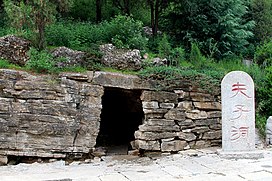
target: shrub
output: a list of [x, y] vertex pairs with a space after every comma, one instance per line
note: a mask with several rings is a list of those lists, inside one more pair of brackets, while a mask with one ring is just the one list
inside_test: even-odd
[[256, 63], [261, 66], [264, 67], [271, 66], [272, 64], [272, 41], [267, 41], [269, 42], [264, 42], [262, 45], [258, 46], [255, 53], [254, 58], [255, 63]]
[[206, 72], [195, 69], [188, 68], [184, 68], [182, 69], [177, 67], [169, 66], [160, 66], [156, 67], [152, 66], [154, 67], [149, 67], [139, 72], [138, 75], [144, 79], [151, 78], [151, 79], [162, 80], [168, 80], [164, 82], [163, 82], [159, 85], [161, 89], [164, 89], [175, 85], [178, 81], [175, 80], [177, 80], [182, 81], [180, 80], [190, 81], [201, 89], [206, 91], [212, 93], [211, 91], [214, 91], [214, 87], [215, 88], [219, 89], [220, 81], [223, 75], [219, 72], [214, 71], [214, 72], [210, 71]]
[[190, 52], [189, 59], [196, 67], [197, 68], [202, 66], [205, 62], [205, 57], [201, 54], [200, 49], [199, 49], [197, 44], [196, 43], [192, 43]]
[[30, 69], [35, 71], [39, 73], [51, 73], [57, 70], [55, 68], [55, 63], [51, 54], [49, 54], [46, 50], [40, 51], [37, 50], [33, 48], [31, 48], [28, 53], [30, 58], [26, 65], [27, 69]]
[[168, 58], [168, 60], [171, 52], [171, 48], [172, 49], [170, 44], [168, 40], [168, 38], [166, 34], [164, 34], [162, 38], [159, 42], [158, 44], [159, 56], [162, 58]]
[[54, 46], [64, 46], [75, 49], [80, 50], [86, 50], [90, 46], [92, 46], [92, 44], [111, 43], [115, 44], [117, 47], [128, 48], [136, 48], [141, 50], [145, 49], [148, 40], [142, 35], [142, 22], [133, 20], [132, 17], [118, 16], [110, 21], [104, 21], [103, 23], [96, 25], [89, 23], [85, 22], [80, 22], [65, 20], [67, 21], [62, 20], [50, 26], [46, 29], [47, 41], [48, 44]]
[[142, 34], [143, 25], [141, 21], [137, 21], [135, 20], [131, 17], [124, 16], [118, 15], [120, 16], [117, 16], [109, 22], [105, 21], [105, 22], [101, 24], [101, 26], [105, 26], [105, 31], [106, 37], [111, 38], [106, 40], [109, 42], [115, 43], [117, 42], [116, 46], [119, 46], [119, 48], [136, 48], [142, 50], [146, 48], [147, 44], [147, 38], [145, 38]]
[[175, 48], [171, 51], [170, 58], [170, 65], [175, 66], [181, 66], [181, 64], [184, 60], [185, 62], [185, 50], [181, 47], [177, 47]]

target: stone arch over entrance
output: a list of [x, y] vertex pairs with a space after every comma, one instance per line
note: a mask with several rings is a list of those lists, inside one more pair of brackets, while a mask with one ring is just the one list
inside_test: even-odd
[[102, 146], [107, 148], [114, 152], [112, 149], [119, 147], [122, 147], [122, 150], [126, 149], [129, 150], [130, 148], [130, 142], [135, 140], [134, 135], [134, 131], [138, 130], [138, 126], [142, 124], [144, 118], [144, 114], [140, 98], [142, 91], [140, 90], [128, 90], [119, 88], [115, 88], [105, 87], [104, 91], [104, 95], [102, 97], [102, 108], [100, 126], [100, 130], [97, 139], [96, 147]]

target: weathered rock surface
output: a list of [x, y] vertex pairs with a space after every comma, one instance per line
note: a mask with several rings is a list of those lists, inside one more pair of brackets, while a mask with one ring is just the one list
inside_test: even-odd
[[161, 151], [166, 152], [176, 151], [185, 150], [183, 149], [187, 146], [187, 142], [186, 141], [176, 140], [171, 141], [165, 140], [163, 140], [161, 146]]
[[58, 62], [57, 67], [61, 68], [65, 67], [74, 66], [78, 66], [83, 65], [86, 57], [86, 53], [81, 51], [77, 51], [70, 49], [66, 47], [59, 47], [55, 49], [52, 52], [53, 57], [56, 58], [63, 59], [63, 61]]
[[[0, 141], [1, 149], [0, 154], [9, 155], [17, 154], [23, 156], [58, 157], [62, 157], [67, 153], [79, 152], [86, 153], [95, 146], [100, 124], [101, 102], [101, 98], [103, 94], [103, 87], [89, 84], [83, 81], [81, 75], [80, 82], [69, 78], [68, 74], [60, 79], [52, 80], [51, 76], [34, 76], [24, 72], [9, 70], [1, 70], [0, 77], [0, 112], [2, 113], [0, 116]], [[58, 155], [62, 152], [64, 155]]]
[[0, 72], [0, 155], [36, 156], [41, 157], [64, 157], [68, 154], [73, 153], [88, 153], [95, 150], [96, 141], [101, 125], [102, 97], [105, 93], [105, 89], [112, 88], [127, 90], [137, 90], [137, 94], [144, 117], [134, 134], [135, 140], [131, 140], [133, 149], [165, 152], [178, 151], [191, 148], [200, 148], [212, 146], [217, 146], [221, 144], [221, 120], [220, 103], [216, 102], [218, 95], [213, 95], [182, 90], [156, 91], [157, 83], [142, 80], [136, 76], [115, 73], [99, 72], [75, 73], [62, 73], [58, 76], [44, 75], [32, 75], [23, 71], [9, 70], [2, 69]]
[[162, 66], [167, 65], [168, 61], [166, 58], [162, 59], [157, 57], [157, 58], [152, 59], [152, 65], [157, 66]]
[[0, 154], [0, 166], [5, 165], [7, 165], [8, 161], [8, 160], [7, 156], [1, 156]]
[[99, 72], [95, 72], [92, 82], [94, 84], [100, 85], [106, 87], [114, 87], [126, 89], [143, 89], [143, 90], [147, 89], [151, 89], [154, 87], [152, 86], [157, 84], [153, 81], [146, 81], [141, 79], [137, 76], [131, 75], [126, 75], [118, 73], [107, 72], [103, 72], [97, 71]]
[[22, 38], [17, 37], [13, 35], [6, 35], [8, 36], [0, 37], [0, 58], [6, 59], [12, 63], [22, 66], [25, 65], [25, 64], [29, 58], [27, 55], [27, 53], [30, 48], [30, 43], [29, 41]]
[[141, 69], [142, 63], [142, 59], [140, 53], [140, 51], [135, 49], [133, 50], [128, 50], [118, 49], [114, 46], [111, 44], [100, 45], [100, 51], [104, 54], [101, 61], [104, 65], [116, 68], [122, 70], [137, 70]]
[[220, 113], [221, 106], [219, 102], [215, 102], [218, 98], [209, 94], [193, 92], [187, 92], [179, 90], [173, 91], [175, 92], [157, 91], [148, 90], [150, 91], [143, 91], [141, 98], [145, 115], [145, 120], [142, 125], [139, 126], [139, 130], [135, 132], [135, 139], [145, 144], [137, 144], [135, 145], [137, 149], [154, 148], [154, 142], [159, 140], [161, 152], [177, 151], [192, 148], [197, 148], [213, 146], [218, 146], [221, 142], [221, 111]]

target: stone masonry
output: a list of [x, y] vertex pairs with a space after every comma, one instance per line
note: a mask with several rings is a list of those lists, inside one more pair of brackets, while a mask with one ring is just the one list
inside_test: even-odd
[[100, 128], [100, 116], [102, 108], [102, 98], [105, 87], [111, 87], [123, 89], [138, 90], [142, 90], [141, 100], [145, 118], [139, 128], [135, 133], [135, 141], [132, 142], [132, 146], [136, 149], [167, 152], [176, 151], [193, 148], [200, 148], [213, 146], [217, 146], [221, 144], [221, 106], [218, 95], [213, 95], [197, 91], [196, 89], [190, 91], [181, 89], [158, 91], [156, 89], [157, 85], [155, 81], [148, 80], [143, 81], [137, 76], [103, 72], [71, 73], [63, 73], [58, 76], [46, 75], [35, 75], [22, 71], [2, 69], [0, 71], [0, 155], [32, 156], [45, 157], [64, 157], [68, 154], [73, 153], [89, 153], [96, 147], [96, 141]]
[[173, 92], [167, 92], [163, 91], [159, 92], [155, 91], [143, 91], [141, 98], [145, 117], [143, 124], [139, 126], [139, 130], [135, 132], [135, 141], [133, 144], [135, 148], [140, 149], [158, 151], [166, 152], [177, 151], [193, 148], [200, 148], [213, 146], [217, 146], [221, 144], [221, 105], [218, 101], [217, 103], [218, 97], [203, 93], [189, 92], [185, 92], [182, 90], [176, 90]]

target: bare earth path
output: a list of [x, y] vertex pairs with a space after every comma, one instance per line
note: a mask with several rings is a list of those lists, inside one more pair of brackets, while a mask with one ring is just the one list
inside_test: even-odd
[[14, 166], [4, 166], [0, 167], [0, 181], [64, 181], [165, 181], [192, 180], [196, 181], [200, 180], [207, 181], [211, 180], [222, 181], [247, 181], [252, 180], [257, 181], [272, 181], [272, 148], [263, 149], [264, 154], [264, 158], [255, 160], [247, 159], [229, 160], [220, 158], [215, 152], [214, 149], [205, 149], [193, 151], [187, 151], [171, 155], [163, 155], [159, 157], [137, 157], [125, 155], [121, 156], [108, 156], [103, 158], [104, 160], [100, 162], [94, 162], [86, 164], [79, 164], [73, 163], [70, 165], [65, 165], [64, 161], [59, 161], [52, 163], [47, 163], [21, 164]]

